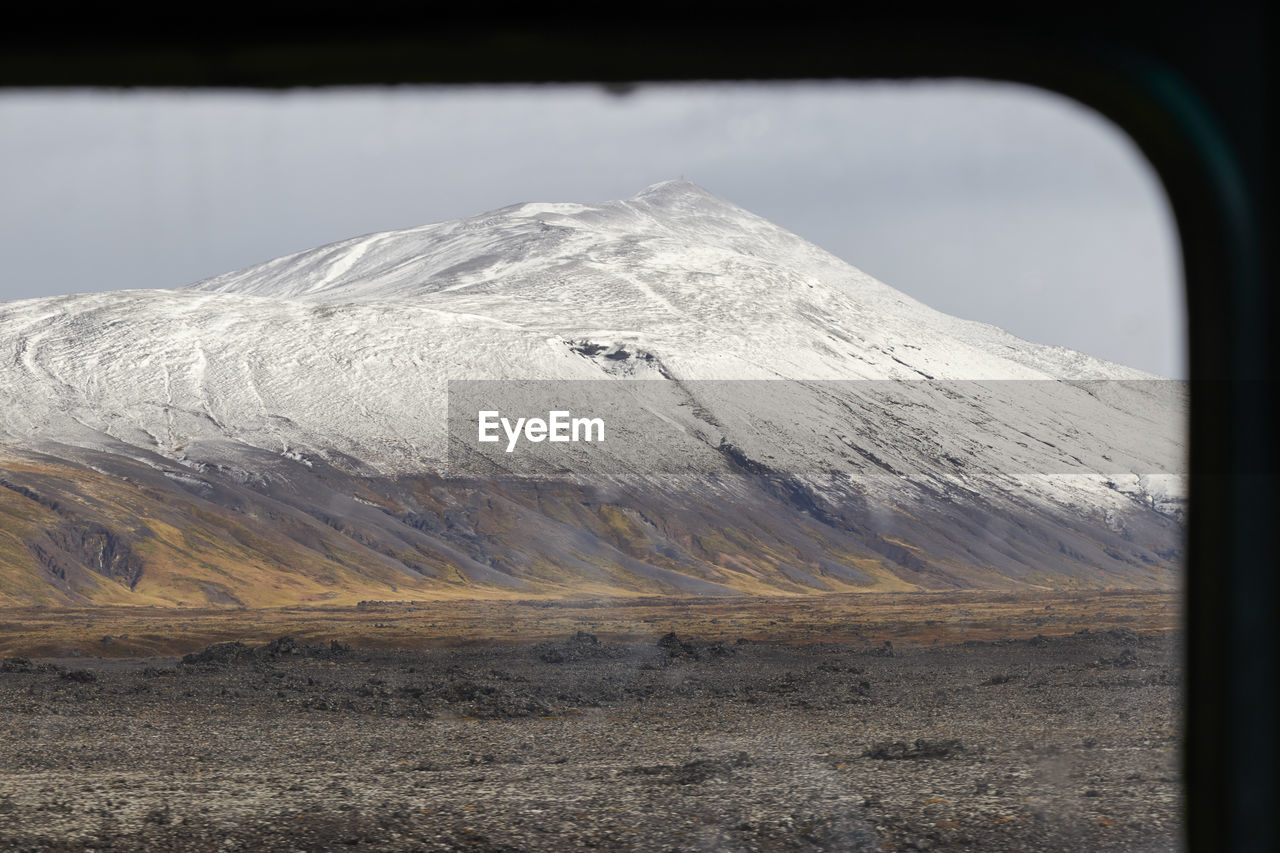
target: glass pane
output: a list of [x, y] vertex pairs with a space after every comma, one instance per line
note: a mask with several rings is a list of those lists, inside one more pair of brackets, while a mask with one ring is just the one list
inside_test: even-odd
[[1177, 248], [1167, 204], [1151, 169], [1119, 131], [1073, 102], [1027, 87], [959, 82], [644, 86], [619, 96], [592, 87], [412, 88], [294, 92], [12, 92], [0, 96], [1, 245], [10, 270], [0, 289], [0, 848], [504, 850], [1176, 849], [1180, 840], [1178, 753], [1187, 402]]

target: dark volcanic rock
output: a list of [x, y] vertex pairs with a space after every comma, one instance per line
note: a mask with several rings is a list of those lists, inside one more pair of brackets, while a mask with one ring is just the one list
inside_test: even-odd
[[1132, 648], [1124, 648], [1119, 653], [1112, 657], [1103, 658], [1097, 661], [1095, 665], [1100, 667], [1123, 668], [1133, 668], [1139, 665], [1140, 662], [1136, 653]]
[[283, 636], [255, 649], [238, 641], [213, 644], [199, 652], [187, 654], [182, 658], [181, 663], [188, 666], [223, 666], [264, 661], [277, 661], [293, 657], [324, 660], [340, 660], [349, 656], [352, 650], [349, 645], [333, 640], [327, 644], [312, 644], [300, 643], [292, 636]]
[[19, 673], [40, 674], [61, 672], [61, 668], [51, 664], [43, 663], [35, 663], [26, 658], [19, 657], [6, 659], [0, 663], [0, 673]]
[[881, 760], [901, 760], [946, 759], [957, 757], [965, 754], [966, 750], [962, 742], [957, 739], [932, 740], [926, 739], [917, 739], [911, 747], [901, 741], [876, 743], [864, 752], [865, 757]]
[[578, 631], [576, 635], [564, 642], [540, 644], [534, 648], [543, 662], [557, 664], [586, 660], [596, 660], [622, 657], [627, 653], [625, 649], [617, 645], [601, 643], [596, 636], [584, 631]]
[[688, 785], [697, 785], [712, 779], [731, 779], [735, 770], [754, 766], [754, 762], [745, 751], [740, 751], [734, 755], [718, 759], [698, 759], [679, 765], [662, 764], [634, 766], [623, 772], [633, 775], [660, 777], [656, 780], [667, 784]]
[[80, 683], [91, 683], [97, 681], [97, 676], [93, 671], [81, 669], [65, 671], [59, 672], [59, 677], [64, 680]]
[[659, 639], [657, 646], [670, 658], [686, 658], [696, 660], [700, 658], [698, 650], [694, 644], [681, 640], [674, 632], [670, 632]]
[[187, 654], [182, 658], [181, 663], [188, 666], [207, 665], [217, 666], [230, 664], [248, 655], [249, 647], [243, 643], [237, 641], [213, 644], [199, 652]]

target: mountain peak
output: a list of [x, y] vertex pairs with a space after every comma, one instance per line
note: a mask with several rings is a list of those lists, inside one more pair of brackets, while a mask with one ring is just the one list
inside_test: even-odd
[[[397, 304], [433, 312], [467, 328], [479, 321], [532, 335], [553, 334], [567, 340], [600, 335], [610, 347], [619, 333], [641, 338], [660, 330], [664, 349], [687, 377], [801, 376], [811, 378], [1034, 378], [1140, 378], [1143, 374], [1064, 350], [1036, 346], [991, 328], [950, 318], [933, 311], [812, 244], [692, 182], [681, 179], [655, 183], [628, 199], [597, 204], [526, 203], [465, 219], [364, 236], [310, 250], [191, 285], [190, 290], [341, 305], [357, 303]], [[463, 364], [469, 345], [461, 334], [455, 342]], [[547, 378], [557, 375], [557, 365], [547, 365]]]
[[736, 206], [699, 185], [683, 179], [673, 179], [656, 183], [645, 188], [634, 196], [633, 200], [654, 203], [666, 206], [674, 203], [711, 202], [721, 206], [732, 207]]
[[667, 194], [698, 194], [715, 197], [709, 190], [693, 182], [682, 178], [659, 181], [638, 192], [637, 196], [647, 196]]

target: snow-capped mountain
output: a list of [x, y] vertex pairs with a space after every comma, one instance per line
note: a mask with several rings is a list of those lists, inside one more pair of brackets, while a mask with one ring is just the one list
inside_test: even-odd
[[[687, 182], [665, 182], [623, 201], [600, 204], [522, 204], [468, 219], [346, 240], [175, 290], [139, 290], [57, 297], [0, 304], [0, 496], [21, 542], [10, 555], [69, 599], [259, 602], [453, 593], [696, 590], [710, 592], [985, 585], [1169, 585], [1179, 552], [1184, 399], [1177, 385], [1069, 350], [1028, 343], [992, 327], [939, 314], [796, 236]], [[474, 403], [458, 380], [508, 380], [533, 400], [557, 387], [589, 388], [615, 412], [610, 442], [574, 465], [504, 468], [526, 482], [481, 481], [450, 466], [449, 404]], [[40, 587], [0, 575], [0, 596], [33, 601]], [[255, 533], [228, 535], [228, 511]], [[213, 563], [204, 557], [229, 540], [238, 545]], [[193, 526], [204, 531], [197, 546], [180, 542]], [[284, 575], [268, 596], [258, 580]], [[588, 519], [564, 508], [596, 505]], [[496, 524], [493, 497], [508, 506]]]

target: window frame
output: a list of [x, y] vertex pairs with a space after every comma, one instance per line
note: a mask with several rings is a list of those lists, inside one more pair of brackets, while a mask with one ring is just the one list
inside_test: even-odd
[[1266, 49], [1261, 9], [1230, 1], [1208, 13], [1176, 4], [1155, 19], [1111, 7], [1025, 10], [1016, 17], [982, 20], [970, 10], [924, 15], [917, 9], [817, 18], [802, 5], [766, 18], [735, 8], [709, 27], [653, 6], [625, 21], [496, 18], [458, 12], [427, 27], [363, 6], [362, 20], [309, 8], [306, 21], [256, 9], [251, 30], [234, 15], [171, 31], [142, 28], [117, 8], [105, 19], [11, 21], [0, 41], [0, 87], [128, 86], [265, 88], [411, 83], [596, 82], [624, 94], [633, 81], [836, 79], [962, 77], [1023, 83], [1064, 94], [1102, 113], [1130, 135], [1162, 179], [1177, 223], [1185, 278], [1191, 386], [1189, 543], [1185, 595], [1187, 638], [1184, 761], [1188, 846], [1193, 850], [1277, 849], [1280, 839], [1270, 811], [1280, 797], [1277, 785], [1277, 662], [1274, 633], [1278, 586], [1274, 576], [1276, 434], [1274, 387], [1276, 376], [1274, 250], [1264, 236], [1274, 219], [1267, 169], [1269, 120], [1262, 73]]

